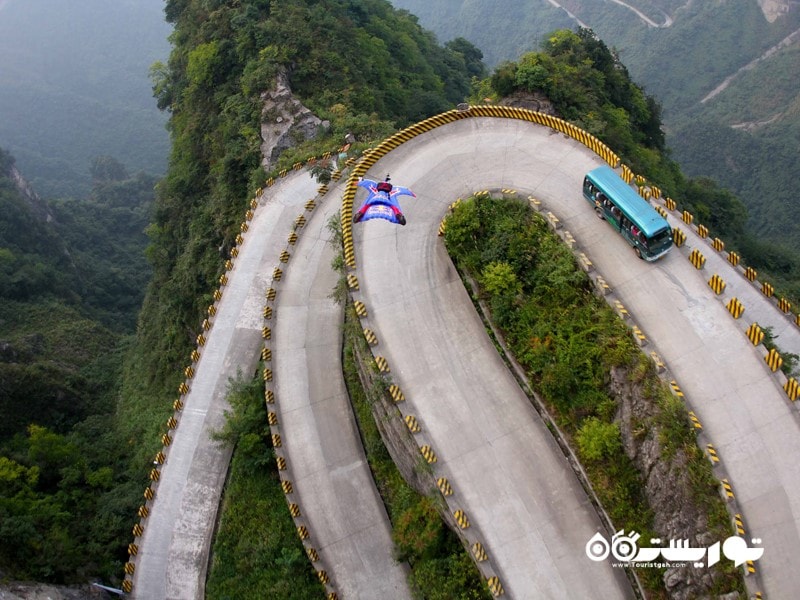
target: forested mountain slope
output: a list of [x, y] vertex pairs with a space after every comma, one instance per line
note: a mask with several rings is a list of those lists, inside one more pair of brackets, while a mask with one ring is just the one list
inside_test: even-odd
[[103, 155], [113, 156], [132, 172], [143, 170], [152, 174], [164, 174], [168, 151], [168, 135], [164, 128], [165, 119], [153, 104], [148, 74], [151, 63], [168, 55], [170, 27], [163, 20], [163, 2], [159, 0], [83, 0], [79, 2], [63, 2], [56, 0], [2, 0], [0, 4], [0, 145], [13, 153], [21, 170], [43, 197], [87, 196], [91, 189], [90, 165], [93, 158]]
[[[742, 198], [751, 213], [750, 230], [795, 249], [800, 245], [800, 225], [785, 212], [795, 203], [791, 182], [800, 179], [800, 161], [796, 161], [798, 143], [800, 84], [798, 56], [800, 49], [800, 5], [789, 1], [730, 0], [725, 2], [686, 2], [682, 0], [632, 0], [605, 2], [594, 0], [556, 0], [496, 5], [478, 0], [393, 0], [393, 4], [417, 14], [422, 24], [434, 30], [443, 41], [462, 35], [482, 49], [490, 65], [518, 58], [526, 39], [532, 48], [539, 45], [548, 31], [564, 26], [574, 29], [581, 24], [592, 28], [608, 45], [615, 48], [635, 79], [662, 105], [668, 145], [687, 174], [712, 177]], [[727, 81], [724, 91], [704, 101], [714, 90]]]
[[129, 529], [128, 516], [135, 506], [130, 477], [124, 463], [125, 444], [113, 431], [125, 336], [131, 333], [149, 271], [142, 252], [144, 233], [153, 199], [153, 178], [141, 175], [131, 178], [111, 159], [95, 161], [93, 191], [89, 199], [48, 203], [39, 198], [16, 168], [12, 156], [0, 149], [0, 424], [0, 576], [61, 582], [113, 575], [118, 571], [118, 540]]

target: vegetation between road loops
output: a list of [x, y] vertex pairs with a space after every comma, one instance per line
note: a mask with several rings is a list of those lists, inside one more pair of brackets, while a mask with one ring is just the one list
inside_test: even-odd
[[249, 382], [241, 380], [232, 383], [228, 397], [232, 410], [226, 413], [226, 424], [216, 437], [219, 441], [235, 446], [220, 512], [219, 524], [213, 545], [205, 596], [210, 600], [261, 600], [267, 598], [281, 598], [289, 600], [323, 599], [325, 591], [312, 568], [287, 507], [286, 498], [281, 486], [265, 410], [263, 381], [256, 379]]
[[[731, 534], [731, 524], [709, 464], [698, 447], [684, 404], [674, 398], [657, 376], [650, 360], [639, 350], [625, 324], [593, 291], [587, 275], [579, 269], [570, 250], [549, 230], [544, 220], [520, 200], [483, 197], [461, 202], [447, 220], [445, 239], [448, 250], [461, 271], [478, 280], [494, 321], [550, 413], [579, 456], [593, 488], [616, 529], [635, 530], [645, 539], [666, 534], [655, 530], [658, 508], [650, 505], [645, 489], [645, 477], [634, 459], [637, 452], [623, 443], [621, 400], [612, 385], [612, 373], [622, 373], [648, 406], [647, 416], [633, 422], [631, 436], [635, 442], [654, 432], [663, 462], [679, 457], [689, 474], [690, 488], [687, 495], [703, 516], [708, 533], [721, 541]], [[725, 563], [711, 569], [714, 593], [744, 589], [738, 572]], [[651, 597], [665, 597], [664, 569], [638, 569], [638, 576]]]

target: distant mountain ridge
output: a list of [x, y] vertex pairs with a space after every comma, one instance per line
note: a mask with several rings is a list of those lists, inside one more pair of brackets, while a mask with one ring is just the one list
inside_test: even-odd
[[73, 3], [48, 0], [1, 0], [0, 5], [0, 145], [13, 153], [20, 170], [43, 197], [87, 195], [91, 187], [89, 172], [91, 160], [98, 155], [113, 155], [130, 170], [161, 174], [165, 171], [169, 142], [164, 115], [159, 112], [152, 97], [149, 70], [152, 63], [167, 56], [169, 51], [168, 38], [171, 29], [164, 19], [162, 0], [85, 0]]
[[746, 203], [751, 215], [751, 229], [796, 248], [800, 245], [800, 224], [789, 216], [796, 204], [793, 181], [800, 180], [800, 66], [800, 3], [790, 0], [728, 0], [724, 2], [699, 2], [691, 0], [547, 0], [498, 6], [476, 0], [393, 0], [393, 4], [418, 16], [422, 25], [433, 30], [444, 41], [456, 36], [464, 36], [483, 50], [488, 65], [517, 59], [521, 51], [537, 50], [546, 33], [562, 27], [575, 28], [582, 22], [615, 50], [636, 81], [661, 102], [668, 144], [687, 176], [709, 176], [736, 193]]

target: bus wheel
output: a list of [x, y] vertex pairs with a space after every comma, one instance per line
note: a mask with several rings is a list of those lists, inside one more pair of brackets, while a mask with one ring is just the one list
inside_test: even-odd
[[602, 209], [598, 207], [595, 208], [596, 215], [597, 215], [599, 219], [604, 220], [605, 217], [604, 216]]
[[639, 259], [643, 259], [643, 257], [641, 251], [638, 247], [634, 247], [634, 250], [636, 255]]

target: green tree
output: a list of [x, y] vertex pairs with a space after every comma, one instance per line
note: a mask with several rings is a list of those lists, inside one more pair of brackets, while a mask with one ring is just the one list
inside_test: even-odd
[[622, 449], [620, 430], [616, 423], [605, 423], [594, 417], [589, 417], [583, 421], [576, 435], [576, 440], [581, 457], [588, 461], [599, 461], [606, 458], [612, 457]]

